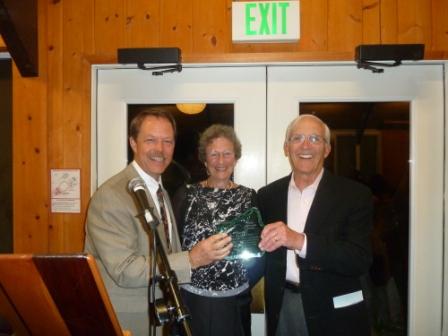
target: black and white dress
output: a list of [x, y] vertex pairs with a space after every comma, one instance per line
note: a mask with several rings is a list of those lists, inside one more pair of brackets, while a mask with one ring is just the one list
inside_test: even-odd
[[[182, 286], [186, 300], [192, 319], [193, 335], [248, 335], [250, 331], [250, 301], [248, 273], [241, 261], [224, 259], [202, 267], [192, 270], [191, 283]], [[199, 184], [188, 185], [177, 197], [178, 209], [177, 219], [182, 235], [182, 246], [184, 250], [190, 250], [199, 242], [217, 233], [216, 225], [224, 221], [236, 217], [255, 205], [255, 190], [240, 185], [234, 188], [223, 189], [204, 187]]]

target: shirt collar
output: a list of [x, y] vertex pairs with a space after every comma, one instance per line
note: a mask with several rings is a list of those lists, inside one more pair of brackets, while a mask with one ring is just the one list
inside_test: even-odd
[[158, 181], [144, 171], [138, 164], [135, 160], [131, 162], [133, 166], [136, 170], [139, 175], [144, 181], [149, 190], [154, 193], [156, 192], [159, 186], [159, 184], [163, 186], [161, 176]]
[[[314, 192], [316, 192], [318, 186], [322, 178], [324, 170], [324, 168], [322, 168], [320, 172], [317, 176], [313, 183], [305, 188], [302, 192], [306, 190], [310, 190]], [[296, 191], [300, 191], [298, 187], [296, 185], [294, 179], [294, 171], [291, 175], [291, 178], [289, 184], [289, 188], [292, 188], [298, 190]]]

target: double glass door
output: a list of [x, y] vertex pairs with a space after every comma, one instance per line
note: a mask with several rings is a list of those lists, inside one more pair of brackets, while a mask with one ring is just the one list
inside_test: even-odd
[[[327, 120], [333, 132], [333, 150], [330, 167], [350, 167], [352, 159], [354, 171], [363, 172], [363, 160], [372, 160], [369, 173], [387, 174], [393, 181], [403, 169], [408, 175], [400, 175], [408, 189], [407, 199], [408, 213], [408, 265], [405, 282], [409, 293], [404, 313], [409, 335], [441, 335], [444, 278], [443, 269], [444, 257], [443, 204], [445, 162], [444, 157], [444, 67], [438, 64], [406, 65], [388, 69], [381, 75], [358, 69], [354, 64], [293, 65], [186, 65], [182, 72], [155, 76], [143, 70], [113, 66], [94, 66], [93, 76], [95, 97], [92, 108], [92, 192], [107, 179], [122, 169], [129, 160], [127, 141], [127, 126], [130, 111], [137, 110], [141, 106], [165, 107], [172, 110], [181, 124], [179, 132], [184, 136], [176, 143], [183, 152], [178, 154], [181, 166], [190, 170], [195, 168], [184, 153], [190, 146], [181, 146], [196, 137], [209, 124], [219, 122], [233, 125], [242, 143], [243, 154], [236, 167], [234, 177], [236, 182], [256, 189], [290, 172], [289, 164], [283, 153], [284, 133], [289, 122], [300, 113], [313, 113]], [[202, 115], [189, 116], [177, 110], [176, 103], [207, 103]], [[402, 157], [402, 167], [394, 168], [391, 162]], [[348, 150], [340, 145], [344, 141], [353, 143], [353, 149]]]

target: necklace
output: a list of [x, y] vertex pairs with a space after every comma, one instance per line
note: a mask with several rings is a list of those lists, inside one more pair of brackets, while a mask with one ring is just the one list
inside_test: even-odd
[[233, 181], [229, 180], [229, 181], [225, 187], [223, 188], [213, 187], [215, 186], [210, 185], [208, 179], [206, 179], [203, 184], [204, 187], [211, 188], [226, 189], [230, 189], [234, 187], [234, 185]]

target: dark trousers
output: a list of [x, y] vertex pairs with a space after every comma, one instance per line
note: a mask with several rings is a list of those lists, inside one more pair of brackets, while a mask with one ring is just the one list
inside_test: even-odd
[[277, 327], [276, 336], [308, 336], [308, 331], [304, 312], [303, 307], [301, 294], [297, 292], [292, 291], [286, 288], [284, 291], [282, 305], [279, 317], [279, 322]]
[[218, 297], [206, 297], [194, 294], [187, 291], [181, 290], [184, 301], [190, 314], [190, 325], [194, 336], [251, 336], [251, 313], [250, 308], [251, 298], [250, 291], [244, 292], [236, 296], [220, 298]]

